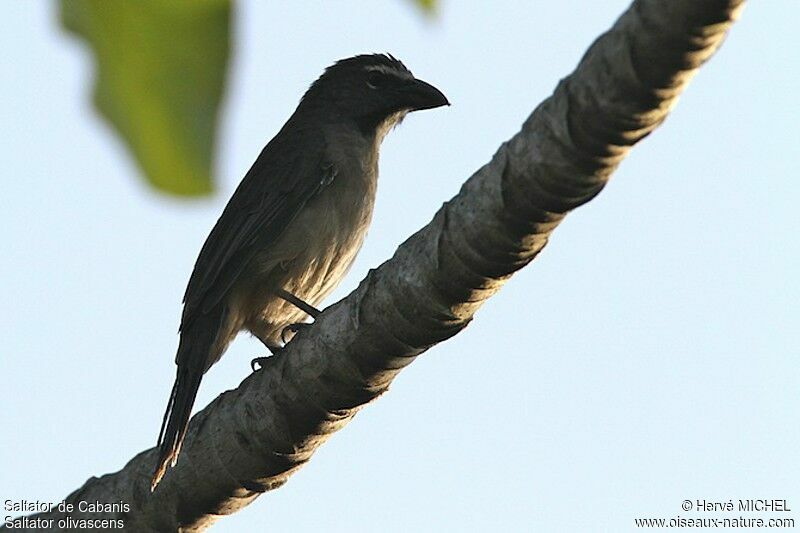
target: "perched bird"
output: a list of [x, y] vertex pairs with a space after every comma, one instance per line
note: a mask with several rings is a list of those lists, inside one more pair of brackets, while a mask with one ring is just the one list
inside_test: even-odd
[[238, 332], [247, 330], [263, 342], [274, 354], [280, 349], [285, 330], [296, 331], [298, 322], [319, 313], [314, 307], [340, 282], [360, 249], [372, 216], [377, 181], [379, 147], [386, 133], [403, 119], [408, 112], [450, 105], [445, 96], [433, 86], [416, 78], [401, 62], [390, 55], [359, 55], [334, 63], [309, 87], [292, 116], [261, 153], [232, 196], [200, 252], [186, 290], [176, 360], [177, 372], [158, 438], [159, 458], [152, 480], [153, 490], [179, 454], [202, 376], [219, 359]]

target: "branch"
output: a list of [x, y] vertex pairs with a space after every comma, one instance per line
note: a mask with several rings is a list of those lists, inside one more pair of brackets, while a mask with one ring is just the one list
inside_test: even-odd
[[[458, 333], [470, 322], [476, 310], [518, 270], [535, 258], [565, 214], [597, 195], [630, 148], [662, 123], [693, 74], [718, 48], [744, 0], [637, 0], [608, 32], [595, 41], [577, 67], [529, 117], [518, 134], [502, 145], [491, 161], [472, 176], [453, 199], [443, 205], [431, 222], [401, 245], [391, 259], [369, 274], [352, 294], [324, 311], [311, 328], [298, 335], [272, 364], [245, 379], [236, 390], [225, 392], [192, 419], [186, 446], [177, 465], [151, 495], [148, 482], [157, 456], [154, 447], [137, 455], [119, 472], [90, 479], [66, 501], [126, 502], [131, 509], [124, 513], [71, 512], [72, 519], [121, 519], [130, 531], [203, 530], [219, 516], [238, 511], [264, 492], [281, 486], [331, 434], [345, 426], [358, 410], [387, 390], [396, 374], [428, 348]], [[29, 517], [61, 520], [66, 514], [54, 511]]]

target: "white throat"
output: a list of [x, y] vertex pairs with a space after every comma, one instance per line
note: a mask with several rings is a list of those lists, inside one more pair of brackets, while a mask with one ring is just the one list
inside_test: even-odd
[[401, 123], [410, 110], [406, 109], [394, 113], [390, 115], [382, 122], [378, 126], [376, 132], [376, 142], [379, 146], [388, 132]]

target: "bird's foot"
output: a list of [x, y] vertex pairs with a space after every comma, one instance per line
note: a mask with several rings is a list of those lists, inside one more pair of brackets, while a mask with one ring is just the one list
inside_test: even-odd
[[281, 334], [281, 339], [284, 344], [288, 342], [286, 339], [287, 332], [296, 333], [300, 332], [302, 330], [306, 329], [312, 325], [311, 323], [294, 323], [288, 325], [282, 329]]
[[272, 356], [257, 357], [251, 360], [251, 368], [253, 372], [259, 371], [266, 367], [266, 365], [274, 361], [275, 358], [282, 348], [277, 346], [273, 346], [269, 344], [264, 343], [269, 350], [272, 354]]
[[[251, 367], [254, 373], [266, 367], [266, 365], [274, 361], [276, 357], [284, 348], [280, 346], [275, 346], [268, 342], [262, 340], [262, 342], [269, 350], [273, 356], [258, 357], [251, 360]], [[285, 344], [288, 342], [287, 337], [288, 333], [292, 333], [296, 334], [302, 330], [307, 328], [313, 324], [309, 323], [293, 323], [284, 327], [281, 331], [281, 341]]]
[[253, 372], [257, 372], [261, 370], [266, 367], [267, 363], [273, 358], [269, 356], [265, 356], [263, 357], [259, 357], [252, 359], [250, 364]]
[[277, 296], [295, 306], [313, 318], [317, 318], [321, 313], [321, 311], [294, 295], [283, 289], [279, 288], [274, 291]]

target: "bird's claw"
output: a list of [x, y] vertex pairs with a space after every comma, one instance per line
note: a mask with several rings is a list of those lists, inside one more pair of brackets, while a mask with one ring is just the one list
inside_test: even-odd
[[272, 360], [272, 357], [267, 356], [263, 357], [258, 357], [251, 360], [251, 367], [253, 372], [256, 372], [266, 367], [266, 364]]
[[[265, 346], [274, 354], [272, 356], [258, 357], [251, 360], [251, 367], [254, 373], [261, 370], [268, 364], [274, 361], [275, 357], [283, 348], [264, 342]], [[281, 339], [284, 344], [288, 343], [286, 336], [288, 332], [296, 333], [312, 324], [307, 323], [294, 323], [288, 325], [281, 330]]]
[[286, 336], [287, 332], [297, 333], [302, 330], [312, 325], [308, 323], [294, 323], [288, 325], [282, 329], [281, 334], [281, 339], [284, 344], [288, 343]]

